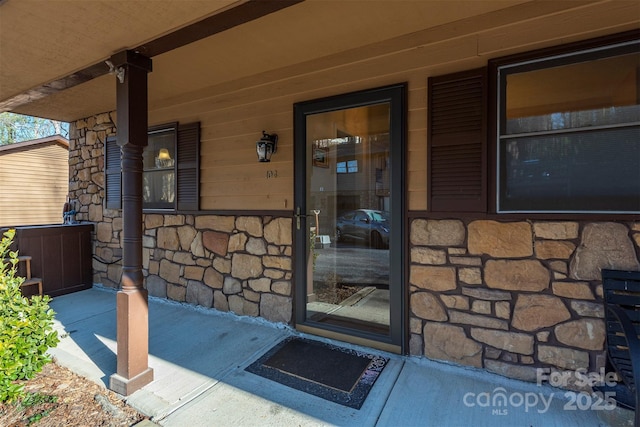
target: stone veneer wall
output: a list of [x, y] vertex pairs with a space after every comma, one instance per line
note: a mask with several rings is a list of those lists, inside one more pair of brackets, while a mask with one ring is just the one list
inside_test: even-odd
[[[173, 215], [145, 214], [144, 218], [143, 241], [143, 264], [146, 286], [150, 295], [157, 296], [251, 316], [260, 316], [272, 321], [290, 323], [292, 314], [292, 220], [288, 218], [224, 215]], [[94, 282], [115, 288], [119, 286], [121, 274], [121, 243], [122, 221], [120, 211], [103, 208], [104, 190], [104, 143], [107, 136], [116, 134], [116, 119], [113, 111], [71, 123], [70, 129], [70, 198], [78, 202], [77, 220], [97, 223], [93, 240], [94, 258]]]
[[[539, 221], [498, 222], [485, 220], [432, 220], [416, 218], [412, 220], [410, 232], [410, 353], [487, 369], [506, 376], [527, 380], [536, 380], [536, 367], [595, 370], [604, 364], [604, 326], [600, 268], [639, 270], [640, 223], [617, 222]], [[144, 215], [143, 263], [147, 289], [153, 295], [280, 322], [290, 322], [292, 314], [292, 223], [290, 218], [208, 215], [151, 215]], [[77, 220], [97, 223], [94, 238], [94, 282], [115, 288], [119, 286], [122, 222], [119, 210], [104, 209], [104, 140], [115, 133], [115, 113], [106, 113], [72, 123], [70, 131], [70, 197], [79, 203]]]
[[531, 381], [536, 381], [536, 367], [565, 370], [585, 369], [595, 373], [604, 363], [605, 326], [600, 269], [605, 268], [640, 271], [640, 222], [630, 223], [617, 222], [537, 221], [500, 222], [488, 220], [439, 220], [415, 219], [411, 222], [410, 287], [410, 353], [482, 368], [510, 377]]

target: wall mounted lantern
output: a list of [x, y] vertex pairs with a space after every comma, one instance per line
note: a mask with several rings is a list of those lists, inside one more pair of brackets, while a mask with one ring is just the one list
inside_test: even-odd
[[278, 134], [269, 134], [263, 131], [263, 135], [261, 139], [256, 143], [257, 154], [260, 162], [269, 162], [273, 153], [277, 152], [277, 146]]

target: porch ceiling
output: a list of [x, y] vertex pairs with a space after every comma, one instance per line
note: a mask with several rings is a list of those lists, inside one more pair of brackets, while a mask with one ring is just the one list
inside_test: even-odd
[[[524, 3], [529, 0], [458, 1], [453, 5], [450, 1], [367, 0], [340, 1], [307, 0], [154, 57], [153, 71], [149, 77], [149, 102], [151, 107], [158, 107], [179, 96], [215, 87], [237, 79], [312, 60], [418, 31]], [[143, 45], [203, 19], [243, 5], [248, 1], [223, 0], [139, 1], [96, 0], [90, 1], [0, 0], [0, 104], [26, 94], [33, 89], [102, 63], [114, 53]], [[8, 108], [15, 112], [68, 121], [115, 109], [115, 77], [103, 75], [39, 99], [24, 98]]]
[[[5, 0], [0, 2], [0, 101], [23, 93], [33, 88], [68, 75], [105, 60], [114, 53], [123, 49], [132, 48], [225, 9], [238, 2], [234, 0], [187, 1], [110, 1], [106, 0], [92, 1]], [[60, 114], [69, 119], [61, 110]]]

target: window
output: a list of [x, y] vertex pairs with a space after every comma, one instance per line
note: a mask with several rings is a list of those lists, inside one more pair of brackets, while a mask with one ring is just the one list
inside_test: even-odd
[[625, 44], [501, 66], [497, 69], [499, 81], [497, 155], [497, 212], [606, 212], [627, 213], [640, 212], [640, 89], [639, 85], [640, 55], [637, 41]]
[[176, 157], [176, 126], [162, 127], [150, 131], [148, 135], [148, 143], [143, 153], [143, 187], [142, 191], [143, 199], [143, 208], [148, 209], [173, 209], [176, 198], [176, 165], [175, 161]]
[[428, 207], [431, 212], [562, 213], [637, 214], [640, 210], [640, 40], [631, 32], [490, 61], [489, 67], [432, 78], [428, 81]]
[[347, 161], [341, 161], [336, 163], [336, 172], [344, 174], [349, 173], [357, 173], [358, 171], [358, 161], [356, 160], [351, 160]]
[[[199, 122], [184, 125], [172, 124], [154, 127], [149, 130], [148, 143], [143, 153], [143, 208], [150, 210], [198, 210], [199, 192]], [[121, 162], [120, 149], [114, 137], [109, 137], [106, 142], [105, 157], [106, 207], [110, 209], [121, 209]]]

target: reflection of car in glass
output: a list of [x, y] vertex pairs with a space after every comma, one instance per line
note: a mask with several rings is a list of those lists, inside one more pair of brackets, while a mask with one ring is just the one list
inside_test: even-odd
[[389, 236], [390, 226], [389, 213], [382, 211], [366, 209], [358, 209], [360, 210], [349, 211], [338, 217], [336, 224], [336, 241], [340, 242], [349, 239], [357, 240], [367, 242], [371, 247], [378, 248], [384, 248], [389, 246]]

